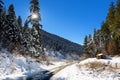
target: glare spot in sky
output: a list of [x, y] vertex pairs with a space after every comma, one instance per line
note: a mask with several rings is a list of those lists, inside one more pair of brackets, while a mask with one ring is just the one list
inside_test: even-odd
[[37, 19], [38, 17], [38, 15], [34, 13], [31, 15], [31, 19]]

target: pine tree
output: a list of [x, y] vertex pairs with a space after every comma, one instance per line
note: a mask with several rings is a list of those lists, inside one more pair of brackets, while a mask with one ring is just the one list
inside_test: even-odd
[[8, 23], [8, 30], [5, 32], [9, 34], [7, 34], [9, 40], [13, 42], [17, 40], [14, 39], [16, 38], [16, 33], [15, 35], [16, 29], [16, 25], [17, 27], [15, 20], [16, 22], [16, 17], [14, 9], [14, 6], [12, 5], [10, 5], [8, 11], [7, 19]]
[[[105, 32], [109, 34], [106, 35], [107, 40], [106, 38], [106, 49], [107, 53], [111, 54], [111, 52], [110, 48], [112, 48], [112, 46], [114, 50], [114, 48], [113, 44], [114, 46], [113, 38], [113, 31], [115, 27], [115, 11], [116, 13], [115, 7], [113, 2], [111, 2], [110, 6], [106, 19], [106, 24], [108, 24], [108, 26], [107, 26], [109, 30], [108, 30]], [[112, 53], [114, 51], [113, 49]]]
[[106, 22], [109, 26], [109, 28], [110, 30], [113, 25], [115, 20], [115, 9], [114, 2], [111, 2], [109, 10], [106, 18]]
[[117, 23], [120, 22], [120, 0], [117, 0], [117, 5], [115, 15], [115, 20]]
[[97, 54], [98, 52], [98, 48], [99, 44], [97, 31], [98, 30], [94, 29], [93, 41], [94, 49], [94, 54]]
[[28, 26], [28, 21], [25, 21], [24, 26], [22, 29], [22, 36], [21, 43], [23, 47], [22, 50], [23, 48], [23, 53], [29, 53], [29, 49], [31, 48], [31, 41], [32, 43], [31, 38], [31, 34], [30, 33], [31, 31]]
[[117, 3], [117, 5], [115, 15], [115, 28], [113, 30], [115, 34], [115, 38], [119, 38], [120, 36], [120, 0], [118, 0]]
[[19, 43], [20, 39], [19, 30], [17, 24], [16, 17], [13, 4], [11, 4], [8, 9], [8, 14], [6, 16], [5, 24], [6, 24], [3, 29], [4, 33], [4, 39], [5, 37], [4, 41], [6, 41], [3, 43], [8, 42], [6, 43], [7, 45], [5, 46], [11, 45], [9, 44], [15, 43], [13, 44]]
[[24, 24], [24, 26], [22, 30], [23, 33], [28, 31], [29, 27], [28, 26], [28, 21], [26, 20]]
[[3, 10], [4, 6], [3, 8], [4, 2], [3, 4], [2, 0], [0, 0], [0, 42], [1, 44], [3, 33], [3, 27], [5, 24], [5, 18], [6, 12], [5, 14]]
[[115, 24], [113, 28], [112, 27], [113, 34], [114, 32], [113, 36], [114, 34], [114, 38], [120, 38], [120, 0], [117, 0], [117, 5], [115, 15], [115, 23], [113, 24]]
[[[39, 21], [41, 21], [40, 13], [39, 13], [40, 12], [40, 8], [39, 8], [39, 1], [38, 0], [31, 0], [30, 3], [32, 5], [30, 6], [30, 13], [31, 13], [31, 16], [30, 16], [31, 18], [30, 18], [31, 19], [31, 22], [33, 25], [34, 23], [39, 23]], [[36, 17], [35, 16], [36, 16]], [[35, 17], [35, 18], [34, 17]]]
[[38, 0], [31, 0], [30, 3], [31, 4], [30, 9], [31, 16], [30, 17], [30, 21], [32, 25], [33, 23], [32, 29], [32, 33], [31, 31], [32, 35], [32, 45], [31, 43], [32, 47], [32, 50], [34, 50], [35, 56], [40, 56], [40, 53], [43, 52], [42, 49], [42, 45], [41, 41], [42, 43], [41, 34], [41, 24], [38, 22], [41, 21], [40, 12], [39, 14], [40, 11], [39, 4]]
[[102, 39], [101, 30], [98, 30], [94, 29], [93, 41], [94, 53], [96, 55], [102, 52]]
[[16, 15], [14, 10], [14, 6], [15, 5], [11, 4], [8, 9], [8, 16], [10, 19], [10, 21], [15, 21], [16, 19]]
[[89, 44], [88, 40], [88, 36], [85, 36], [84, 43], [85, 53], [88, 53], [87, 46], [88, 48], [88, 42]]
[[17, 22], [18, 24], [19, 29], [22, 30], [22, 21], [21, 16], [18, 16]]
[[92, 36], [90, 35], [88, 36], [86, 36], [84, 40], [84, 45], [85, 51], [88, 57], [93, 57], [94, 56], [93, 51], [93, 45]]
[[[119, 41], [120, 43], [120, 25], [119, 27], [120, 23], [120, 0], [117, 0], [117, 7], [115, 8], [113, 1], [110, 5], [110, 7], [107, 15], [106, 20], [102, 25], [101, 32], [103, 37], [103, 41], [105, 48], [106, 52], [109, 53], [113, 53], [113, 51], [115, 52], [114, 53], [118, 52], [119, 53], [120, 46]], [[110, 50], [111, 48], [114, 50]]]
[[[115, 20], [115, 14], [116, 10], [115, 12], [115, 7], [113, 2], [111, 2], [110, 6], [106, 19], [106, 21], [102, 23], [101, 33], [102, 35], [102, 44], [105, 44], [104, 45], [104, 46], [105, 51], [102, 51], [108, 53], [111, 51], [109, 51], [110, 49], [108, 48], [111, 48], [107, 45], [110, 45], [112, 40], [113, 40], [112, 35], [113, 37], [113, 31], [115, 24], [114, 26]], [[102, 45], [102, 46], [103, 46], [103, 45]]]
[[105, 22], [102, 23], [101, 32], [102, 38], [102, 42], [104, 45], [105, 51], [104, 52], [108, 53], [107, 48], [108, 48], [107, 45], [108, 45], [110, 40], [110, 36], [111, 32], [110, 33], [109, 25]]
[[2, 0], [0, 0], [0, 15], [3, 10], [3, 4], [4, 4]]
[[117, 0], [117, 5], [115, 15], [115, 19], [114, 28], [112, 29], [113, 33], [113, 35], [116, 47], [116, 52], [119, 53], [120, 53], [120, 0]]
[[21, 44], [22, 36], [22, 21], [21, 16], [18, 16], [17, 23], [18, 30], [19, 32], [18, 31], [20, 42]]

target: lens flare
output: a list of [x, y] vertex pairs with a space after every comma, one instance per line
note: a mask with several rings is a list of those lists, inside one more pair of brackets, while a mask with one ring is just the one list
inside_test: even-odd
[[38, 15], [34, 13], [31, 15], [31, 19], [38, 19]]

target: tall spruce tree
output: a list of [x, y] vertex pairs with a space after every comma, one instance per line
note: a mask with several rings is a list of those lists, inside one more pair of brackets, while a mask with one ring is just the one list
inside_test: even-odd
[[2, 0], [0, 0], [0, 41], [1, 43], [2, 39], [3, 34], [2, 36], [3, 31], [3, 27], [5, 24], [5, 13], [3, 11], [3, 6], [4, 2], [3, 4]]
[[31, 41], [32, 43], [31, 38], [32, 38], [30, 33], [31, 31], [28, 26], [28, 21], [25, 21], [24, 26], [22, 29], [22, 37], [21, 42], [23, 49], [23, 53], [29, 53], [29, 49], [31, 48]]
[[117, 5], [115, 15], [115, 25], [113, 31], [115, 33], [114, 37], [116, 38], [120, 38], [120, 0], [117, 0]]
[[4, 27], [4, 33], [5, 41], [9, 42], [8, 45], [11, 43], [14, 43], [19, 42], [20, 39], [18, 26], [17, 25], [16, 17], [14, 9], [14, 5], [12, 4], [11, 4], [8, 9], [8, 14], [6, 16], [6, 24], [5, 22], [6, 25]]
[[99, 44], [97, 31], [98, 30], [94, 29], [93, 41], [94, 49], [94, 54], [97, 54], [98, 50], [98, 44]]
[[3, 6], [4, 4], [2, 0], [0, 0], [0, 14], [1, 14], [3, 10]]
[[[31, 0], [30, 3], [31, 7], [30, 5], [30, 13], [31, 17], [30, 20], [31, 18], [31, 23], [33, 24], [37, 23], [36, 24], [40, 23], [38, 22], [41, 21], [41, 17], [39, 11], [40, 13], [39, 2], [38, 0]], [[35, 17], [35, 18], [34, 19], [34, 17]]]
[[117, 5], [115, 15], [115, 21], [114, 25], [115, 25], [113, 29], [113, 35], [116, 47], [116, 52], [119, 53], [120, 53], [120, 0], [117, 0]]
[[98, 30], [94, 29], [93, 41], [94, 53], [96, 55], [100, 53], [101, 53], [102, 49], [101, 51], [102, 45], [102, 39], [101, 30]]
[[22, 20], [21, 16], [18, 16], [17, 23], [18, 30], [19, 32], [18, 31], [19, 35], [20, 42], [21, 44], [22, 36]]
[[84, 45], [85, 51], [88, 57], [93, 57], [94, 56], [93, 51], [93, 44], [92, 37], [93, 36], [89, 35], [85, 37], [84, 41]]
[[115, 20], [115, 9], [114, 2], [111, 2], [109, 10], [106, 18], [106, 22], [109, 26], [111, 28], [109, 28], [110, 30], [113, 25]]
[[41, 37], [41, 26], [39, 22], [40, 20], [41, 22], [40, 12], [39, 14], [40, 10], [39, 5], [39, 1], [37, 0], [31, 0], [30, 3], [31, 4], [30, 9], [31, 16], [30, 17], [30, 21], [32, 25], [33, 23], [32, 29], [32, 33], [31, 31], [32, 35], [32, 45], [31, 43], [32, 47], [33, 52], [34, 50], [35, 56], [40, 56], [41, 54], [40, 53], [42, 52], [42, 48], [41, 43], [42, 45], [41, 40], [42, 40]]
[[18, 17], [17, 21], [19, 29], [22, 30], [22, 20], [21, 16], [18, 16]]
[[[107, 35], [108, 40], [107, 41], [106, 43], [107, 43], [107, 50], [106, 50], [108, 53], [111, 53], [111, 51], [110, 51], [110, 46], [111, 48], [115, 46], [111, 46], [111, 45], [115, 45], [113, 43], [115, 43], [113, 42], [113, 31], [115, 27], [115, 12], [117, 12], [115, 11], [115, 6], [113, 2], [111, 2], [110, 7], [106, 18], [106, 22], [108, 25], [109, 26], [109, 34]], [[114, 52], [112, 51], [112, 52]], [[114, 49], [114, 48], [113, 48]]]
[[110, 33], [109, 25], [105, 22], [103, 22], [101, 26], [101, 32], [102, 38], [102, 42], [104, 45], [105, 51], [104, 52], [108, 53], [107, 48], [107, 47], [109, 43], [110, 37], [109, 39], [110, 35], [111, 31]]
[[14, 10], [14, 6], [15, 5], [11, 4], [8, 9], [8, 17], [11, 19], [9, 20], [13, 22], [14, 21], [16, 21], [16, 15]]
[[113, 30], [115, 26], [114, 24], [115, 22], [115, 7], [113, 2], [111, 2], [110, 6], [106, 19], [106, 24], [108, 24], [108, 26], [107, 26], [109, 30], [105, 33], [109, 33], [107, 35], [107, 40], [108, 38], [107, 42], [108, 44], [112, 42], [110, 41], [113, 40]]
[[84, 42], [85, 53], [88, 53], [88, 48], [87, 50], [88, 46], [88, 42], [89, 44], [88, 40], [88, 36], [86, 36], [85, 35]]

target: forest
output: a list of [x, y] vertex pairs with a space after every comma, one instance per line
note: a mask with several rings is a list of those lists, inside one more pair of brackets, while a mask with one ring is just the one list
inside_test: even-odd
[[86, 56], [91, 57], [95, 57], [97, 54], [102, 53], [106, 54], [107, 55], [120, 55], [120, 0], [117, 0], [116, 6], [113, 2], [111, 2], [106, 18], [106, 20], [102, 22], [101, 29], [96, 30], [95, 28], [94, 30], [94, 32], [93, 37], [91, 34], [86, 36], [84, 40], [84, 44]]

